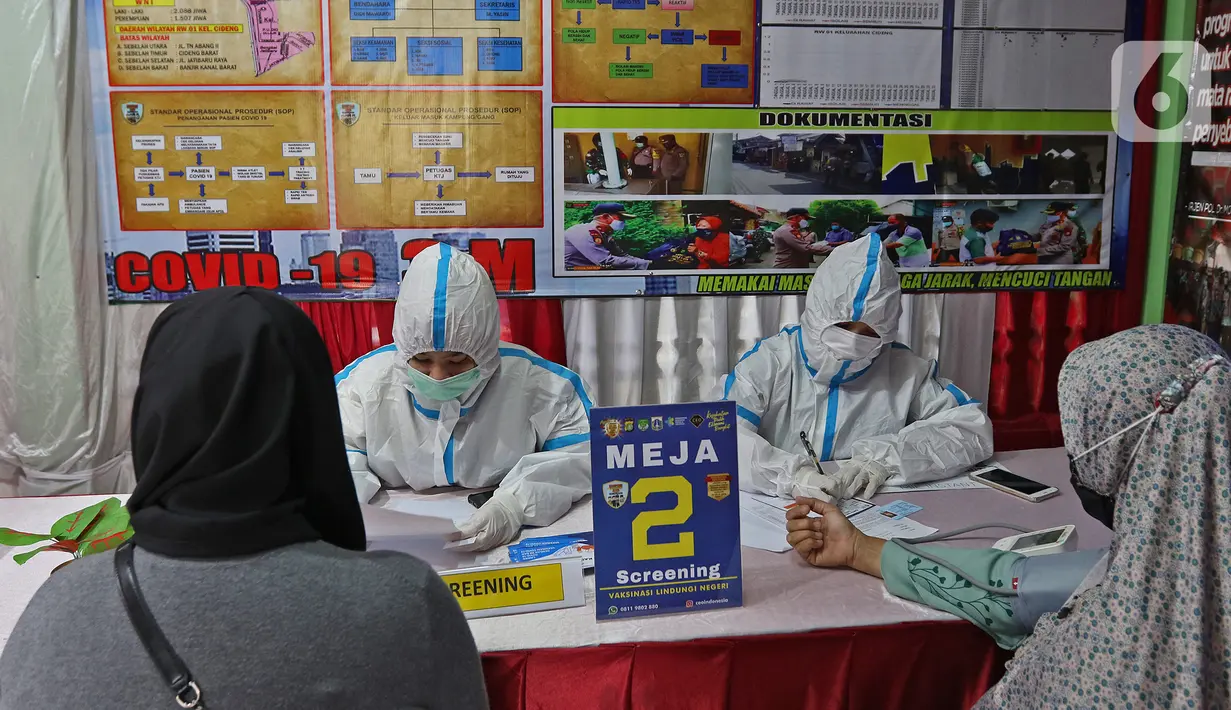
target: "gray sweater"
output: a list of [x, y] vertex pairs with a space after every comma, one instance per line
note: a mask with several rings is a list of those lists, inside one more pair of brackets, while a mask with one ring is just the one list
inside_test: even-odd
[[[136, 574], [149, 607], [167, 638], [195, 676], [210, 710], [295, 708], [486, 709], [487, 703], [479, 656], [463, 615], [447, 587], [430, 567], [414, 557], [392, 552], [355, 553], [316, 542], [299, 544], [240, 559], [197, 561], [165, 558], [137, 549], [135, 557]], [[134, 632], [125, 611], [114, 570], [113, 552], [77, 560], [50, 577], [22, 615], [0, 658], [0, 710], [63, 710], [67, 708], [137, 710], [179, 707]]]

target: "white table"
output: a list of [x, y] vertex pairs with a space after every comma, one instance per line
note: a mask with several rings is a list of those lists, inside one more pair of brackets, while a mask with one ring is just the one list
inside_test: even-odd
[[[476, 620], [470, 624], [480, 651], [493, 651], [757, 635], [954, 618], [922, 606], [898, 600], [886, 594], [880, 580], [847, 570], [817, 570], [806, 565], [793, 553], [778, 554], [747, 548], [743, 549], [744, 607], [665, 617], [596, 622], [593, 604], [593, 577], [587, 577], [587, 607]], [[1057, 486], [1063, 493], [1043, 503], [1031, 503], [988, 489], [877, 495], [876, 502], [885, 503], [901, 497], [925, 508], [911, 517], [942, 531], [980, 522], [1008, 522], [1039, 529], [1073, 522], [1078, 528], [1080, 549], [1109, 545], [1110, 531], [1084, 514], [1068, 482], [1068, 464], [1062, 449], [1007, 453], [996, 457], [1014, 472]], [[471, 565], [474, 556], [441, 551], [441, 541], [452, 526], [446, 521], [407, 515], [365, 506], [368, 535], [374, 546], [411, 550], [440, 569]], [[13, 554], [27, 548], [0, 548], [0, 651], [22, 611], [52, 569], [67, 559], [63, 553], [43, 553], [19, 568], [12, 560]], [[0, 526], [43, 534], [57, 518], [103, 499], [105, 495], [49, 498], [0, 498]], [[591, 530], [590, 507], [587, 499], [553, 526], [528, 532], [534, 536]], [[954, 543], [969, 546], [987, 545], [1012, 531], [980, 531]]]

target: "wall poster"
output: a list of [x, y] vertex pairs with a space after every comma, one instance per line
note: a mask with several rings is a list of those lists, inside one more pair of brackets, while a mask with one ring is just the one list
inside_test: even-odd
[[467, 250], [488, 270], [501, 296], [603, 296], [803, 292], [830, 249], [877, 232], [910, 291], [1119, 288], [1128, 238], [1130, 144], [1117, 140], [1110, 125], [1110, 61], [1146, 0], [828, 0], [96, 0], [88, 8], [94, 116], [109, 298], [114, 302], [171, 300], [200, 289], [235, 283], [265, 287], [297, 300], [392, 299], [410, 258], [437, 241]]
[[1193, 124], [1185, 133], [1185, 144], [1182, 150], [1178, 198], [1169, 265], [1164, 319], [1192, 327], [1219, 341], [1225, 350], [1231, 347], [1231, 184], [1231, 36], [1231, 0], [1198, 0], [1195, 37], [1205, 51], [1206, 65], [1197, 69], [1208, 74], [1209, 85], [1192, 98], [1209, 119]]

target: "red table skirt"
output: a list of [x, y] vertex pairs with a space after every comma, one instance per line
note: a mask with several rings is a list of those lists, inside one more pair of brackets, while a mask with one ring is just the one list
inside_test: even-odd
[[615, 644], [592, 647], [489, 653], [482, 657], [492, 710], [701, 710], [705, 709], [744, 710], [940, 710], [969, 708], [1001, 677], [1007, 655], [976, 627], [962, 622], [925, 622], [887, 626], [836, 629], [797, 634], [698, 640], [685, 642]]

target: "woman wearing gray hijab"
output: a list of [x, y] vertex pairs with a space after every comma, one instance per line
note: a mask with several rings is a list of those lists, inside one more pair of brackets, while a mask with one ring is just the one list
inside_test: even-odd
[[[1231, 473], [1231, 366], [1217, 343], [1194, 331], [1176, 326], [1141, 326], [1086, 345], [1071, 353], [1061, 373], [1058, 388], [1064, 438], [1070, 455], [1073, 485], [1086, 511], [1113, 529], [1111, 549], [1061, 605], [1015, 635], [1008, 631], [1013, 604], [995, 605], [985, 617], [930, 593], [902, 568], [918, 560], [896, 544], [863, 536], [827, 504], [806, 499], [790, 513], [788, 538], [805, 559], [818, 566], [848, 566], [884, 578], [889, 592], [961, 615], [993, 634], [1001, 645], [1018, 649], [1003, 678], [976, 704], [976, 709], [1034, 710], [1044, 708], [1231, 708]], [[927, 547], [962, 569], [977, 568], [991, 584], [1010, 584], [1013, 552]], [[806, 518], [809, 507], [822, 513], [824, 518]]]

